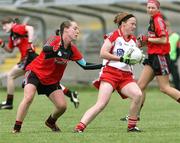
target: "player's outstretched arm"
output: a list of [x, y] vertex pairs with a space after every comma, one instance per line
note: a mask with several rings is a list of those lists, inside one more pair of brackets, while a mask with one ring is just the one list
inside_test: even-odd
[[84, 58], [83, 58], [80, 60], [76, 61], [77, 64], [85, 70], [92, 70], [101, 69], [103, 65], [102, 64], [90, 63], [86, 62]]

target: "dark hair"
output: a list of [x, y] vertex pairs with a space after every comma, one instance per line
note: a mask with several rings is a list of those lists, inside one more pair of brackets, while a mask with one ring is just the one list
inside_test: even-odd
[[56, 35], [60, 35], [61, 36], [61, 40], [62, 46], [64, 46], [64, 42], [62, 36], [64, 32], [64, 28], [69, 28], [71, 26], [71, 22], [73, 21], [68, 20], [63, 22], [62, 22], [60, 26], [60, 29], [57, 29], [55, 32]]
[[7, 17], [1, 20], [1, 22], [2, 25], [5, 24], [9, 23], [14, 22], [13, 18], [9, 17]]
[[60, 28], [60, 33], [63, 34], [64, 30], [64, 28], [69, 28], [71, 26], [71, 22], [73, 21], [65, 21], [61, 23]]
[[11, 17], [5, 17], [5, 18], [1, 20], [1, 24], [3, 25], [9, 23], [15, 23], [20, 24], [20, 21], [18, 17], [13, 18]]
[[61, 35], [61, 37], [64, 31], [64, 28], [67, 28], [71, 26], [71, 22], [73, 21], [68, 21], [70, 20], [66, 21], [65, 21], [61, 23], [60, 28], [61, 29], [58, 29], [55, 31], [56, 35]]

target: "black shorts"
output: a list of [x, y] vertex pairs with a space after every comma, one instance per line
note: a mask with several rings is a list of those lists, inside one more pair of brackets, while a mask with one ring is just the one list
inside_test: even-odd
[[45, 85], [41, 84], [41, 83], [37, 76], [31, 71], [27, 71], [25, 75], [25, 78], [23, 82], [23, 87], [28, 84], [30, 83], [31, 84], [35, 85], [37, 89], [38, 95], [42, 94], [46, 94], [44, 95], [49, 96], [53, 91], [57, 90], [62, 89], [60, 85], [59, 84], [58, 82], [57, 84]]
[[152, 67], [153, 70], [155, 75], [166, 75], [170, 74], [170, 59], [169, 54], [165, 55], [164, 55], [150, 54], [152, 55], [148, 55], [148, 59], [145, 59], [144, 64], [144, 65], [148, 65]]

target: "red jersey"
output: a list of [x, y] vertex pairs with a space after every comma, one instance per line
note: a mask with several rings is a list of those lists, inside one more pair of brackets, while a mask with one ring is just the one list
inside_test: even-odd
[[27, 32], [25, 28], [26, 25], [20, 24], [14, 24], [11, 30], [11, 35], [10, 33], [8, 47], [12, 49], [16, 47], [18, 47], [19, 50], [21, 55], [21, 59], [20, 60], [24, 59], [24, 57], [25, 57], [27, 53], [28, 43], [28, 37]]
[[[55, 58], [53, 58], [45, 59], [45, 53], [42, 51], [39, 56], [30, 63], [26, 68], [26, 70], [30, 70], [34, 72], [39, 79], [41, 83], [45, 85], [49, 85], [57, 83], [60, 81], [63, 75], [65, 69], [69, 60], [75, 61], [79, 60], [83, 58], [80, 52], [75, 45], [71, 44], [71, 45], [70, 49], [72, 54], [71, 55], [69, 59]], [[49, 45], [53, 46], [54, 49], [61, 48], [60, 45], [60, 36], [54, 36], [50, 38], [45, 45]]]
[[166, 36], [167, 40], [168, 41], [164, 44], [157, 44], [149, 42], [147, 44], [148, 50], [148, 54], [157, 54], [164, 55], [169, 53], [170, 52], [170, 48], [168, 32], [166, 28], [165, 22], [164, 21], [160, 12], [158, 12], [158, 13], [151, 17], [148, 30], [148, 36], [152, 38], [158, 38], [164, 36]]

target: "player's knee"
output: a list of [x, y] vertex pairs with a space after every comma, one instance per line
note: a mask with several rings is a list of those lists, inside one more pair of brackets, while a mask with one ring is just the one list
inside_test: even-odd
[[98, 110], [101, 111], [106, 107], [107, 103], [98, 103], [95, 105]]
[[141, 101], [142, 97], [143, 96], [141, 91], [136, 91], [133, 96], [132, 99], [133, 101], [137, 103], [137, 104]]
[[14, 80], [15, 78], [15, 76], [10, 73], [8, 73], [7, 76], [7, 80]]
[[32, 97], [28, 96], [30, 97], [25, 97], [23, 100], [24, 103], [28, 105], [30, 105], [32, 103], [33, 99], [33, 97]]
[[67, 107], [66, 103], [64, 103], [56, 105], [56, 107], [57, 109], [65, 112], [67, 108]]
[[162, 86], [161, 88], [160, 86], [160, 91], [166, 94], [168, 89], [166, 86]]
[[147, 85], [142, 82], [139, 82], [137, 83], [139, 87], [143, 92], [145, 90], [146, 86]]

